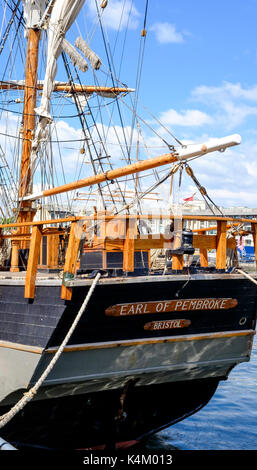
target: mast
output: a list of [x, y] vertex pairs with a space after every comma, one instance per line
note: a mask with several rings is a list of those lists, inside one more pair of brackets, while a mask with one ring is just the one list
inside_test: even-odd
[[24, 103], [23, 114], [23, 137], [21, 161], [20, 171], [19, 198], [21, 202], [19, 207], [18, 218], [18, 222], [27, 222], [33, 220], [34, 214], [32, 207], [31, 201], [24, 201], [23, 198], [32, 192], [32, 178], [30, 166], [30, 157], [32, 144], [36, 123], [36, 117], [34, 109], [36, 107], [37, 91], [38, 54], [40, 37], [40, 30], [31, 28], [28, 31], [25, 77]]
[[[32, 178], [30, 166], [30, 158], [32, 143], [36, 122], [36, 118], [34, 109], [36, 106], [37, 88], [38, 55], [40, 36], [40, 30], [33, 28], [28, 29], [27, 47], [25, 77], [24, 103], [23, 112], [23, 135], [22, 150], [20, 170], [19, 193], [19, 198], [18, 217], [17, 221], [22, 223], [32, 221], [36, 211], [32, 207], [32, 201], [24, 201], [24, 197], [31, 193], [32, 187]], [[19, 271], [19, 249], [26, 249], [28, 242], [24, 241], [18, 242], [12, 241], [11, 267], [9, 271], [14, 272]], [[25, 226], [18, 229], [19, 234], [25, 234], [30, 233], [30, 227]]]

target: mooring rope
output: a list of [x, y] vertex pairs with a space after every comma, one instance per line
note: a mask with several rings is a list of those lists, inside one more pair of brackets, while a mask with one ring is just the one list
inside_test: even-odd
[[257, 285], [257, 281], [250, 275], [242, 270], [238, 268], [237, 267], [237, 271], [241, 274], [243, 275], [255, 284]]
[[98, 273], [95, 278], [80, 309], [72, 325], [60, 346], [54, 356], [45, 370], [39, 379], [36, 383], [28, 392], [24, 393], [24, 396], [6, 413], [0, 417], [0, 428], [4, 427], [19, 411], [23, 409], [28, 402], [31, 401], [46, 378], [53, 368], [63, 351], [78, 323], [87, 306], [88, 303], [101, 276], [101, 273]]

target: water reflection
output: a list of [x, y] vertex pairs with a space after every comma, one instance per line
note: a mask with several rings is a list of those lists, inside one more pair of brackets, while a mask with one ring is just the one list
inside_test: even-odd
[[206, 407], [191, 417], [163, 431], [152, 437], [148, 441], [144, 448], [149, 449], [173, 450], [177, 449], [184, 450], [257, 450], [257, 340], [255, 339], [250, 362], [241, 364], [233, 369], [227, 381], [221, 382], [214, 396]]

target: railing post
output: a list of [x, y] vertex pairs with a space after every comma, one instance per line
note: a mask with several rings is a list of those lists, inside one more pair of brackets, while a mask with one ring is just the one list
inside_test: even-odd
[[11, 243], [12, 248], [11, 255], [11, 263], [10, 272], [19, 272], [19, 242], [12, 240]]
[[82, 220], [78, 222], [72, 222], [70, 232], [67, 250], [66, 254], [65, 261], [63, 276], [63, 282], [61, 292], [61, 298], [65, 300], [71, 300], [72, 294], [72, 288], [65, 285], [66, 281], [73, 279], [76, 271], [76, 265], [78, 256], [79, 248], [83, 230], [83, 222]]
[[39, 259], [40, 247], [42, 236], [42, 226], [36, 225], [32, 227], [32, 231], [30, 245], [28, 261], [27, 268], [25, 283], [25, 292], [24, 297], [33, 299], [35, 294], [35, 284], [36, 278]]
[[[183, 219], [179, 218], [174, 218], [174, 233], [175, 233], [173, 245], [174, 245], [174, 249], [179, 249], [182, 243]], [[183, 270], [184, 264], [184, 255], [182, 255], [172, 254], [172, 270]]]
[[50, 269], [56, 269], [58, 266], [58, 261], [59, 241], [59, 234], [51, 234], [47, 236], [47, 267]]
[[136, 219], [127, 218], [126, 221], [126, 236], [124, 244], [123, 257], [123, 271], [128, 272], [133, 272], [134, 270], [134, 261], [135, 243], [135, 239], [137, 232], [137, 223]]
[[[207, 248], [200, 248], [200, 266], [203, 267], [208, 267], [208, 252]], [[206, 231], [202, 231], [197, 233], [204, 235], [206, 234]]]
[[227, 269], [226, 268], [226, 262], [227, 240], [227, 221], [219, 221], [221, 220], [217, 221], [217, 239], [216, 260], [216, 269], [223, 270]]

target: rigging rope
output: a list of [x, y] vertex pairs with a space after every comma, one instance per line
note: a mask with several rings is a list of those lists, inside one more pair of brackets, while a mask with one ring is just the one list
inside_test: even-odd
[[6, 41], [8, 36], [15, 17], [21, 0], [18, 0], [17, 4], [14, 10], [12, 10], [12, 14], [11, 19], [10, 19], [6, 28], [3, 36], [0, 43], [0, 56], [2, 52]]
[[[116, 75], [115, 68], [113, 62], [114, 61], [111, 61], [110, 55], [108, 52], [107, 42], [105, 37], [104, 30], [101, 17], [99, 12], [99, 8], [96, 0], [95, 1], [95, 3], [99, 21], [101, 31], [104, 44], [105, 51], [108, 63], [110, 76], [113, 86], [114, 87], [115, 87], [115, 83], [114, 79]], [[120, 121], [123, 134], [124, 141], [126, 145], [126, 149], [127, 153], [128, 163], [131, 163], [131, 155], [130, 157], [131, 150], [127, 141], [126, 135], [125, 133], [124, 124], [120, 108], [119, 102], [120, 101], [116, 100], [117, 108]], [[133, 175], [134, 182], [136, 183], [136, 177]], [[136, 193], [137, 191], [136, 185], [135, 183]], [[110, 50], [110, 46], [109, 48], [109, 52]], [[116, 81], [118, 82], [117, 78]], [[113, 66], [113, 71], [112, 69]]]
[[139, 51], [138, 59], [137, 72], [136, 83], [135, 87], [136, 91], [134, 96], [133, 111], [131, 128], [130, 145], [130, 153], [131, 151], [131, 147], [135, 125], [136, 119], [136, 112], [138, 100], [140, 84], [142, 75], [142, 71], [144, 55], [145, 50], [146, 36], [146, 25], [148, 6], [148, 0], [146, 0], [145, 12], [143, 28], [141, 35]]
[[102, 274], [98, 272], [91, 286], [73, 323], [60, 346], [52, 359], [47, 367], [34, 386], [27, 392], [24, 395], [9, 411], [0, 417], [0, 428], [4, 427], [18, 412], [22, 410], [29, 401], [31, 401], [38, 391], [38, 390], [49, 374], [55, 365], [62, 353], [69, 340], [75, 329], [89, 302], [99, 280]]
[[[96, 156], [98, 156], [98, 153], [95, 144], [94, 140], [91, 135], [87, 121], [81, 105], [77, 97], [75, 90], [73, 90], [73, 96], [74, 100], [77, 110], [81, 112], [80, 121], [82, 129], [84, 136], [84, 141], [86, 144], [89, 155], [92, 168], [95, 175], [97, 174], [97, 171], [92, 153], [88, 140], [88, 136], [89, 134]], [[67, 61], [66, 56], [63, 51], [62, 56], [64, 63], [66, 72], [72, 86], [74, 82], [69, 65]], [[106, 207], [100, 183], [98, 185], [98, 189], [104, 209], [106, 209]], [[103, 172], [103, 168], [101, 162], [99, 161], [102, 170]], [[80, 81], [78, 74], [77, 73], [77, 77]], [[86, 124], [86, 129], [84, 128]]]
[[200, 192], [204, 199], [207, 205], [213, 214], [215, 215], [215, 214], [212, 208], [206, 200], [206, 197], [220, 213], [223, 217], [224, 216], [223, 212], [221, 210], [212, 200], [207, 193], [206, 189], [201, 185], [195, 176], [193, 171], [190, 166], [186, 163], [185, 164], [185, 168], [187, 173], [191, 178], [194, 182], [196, 186]]

